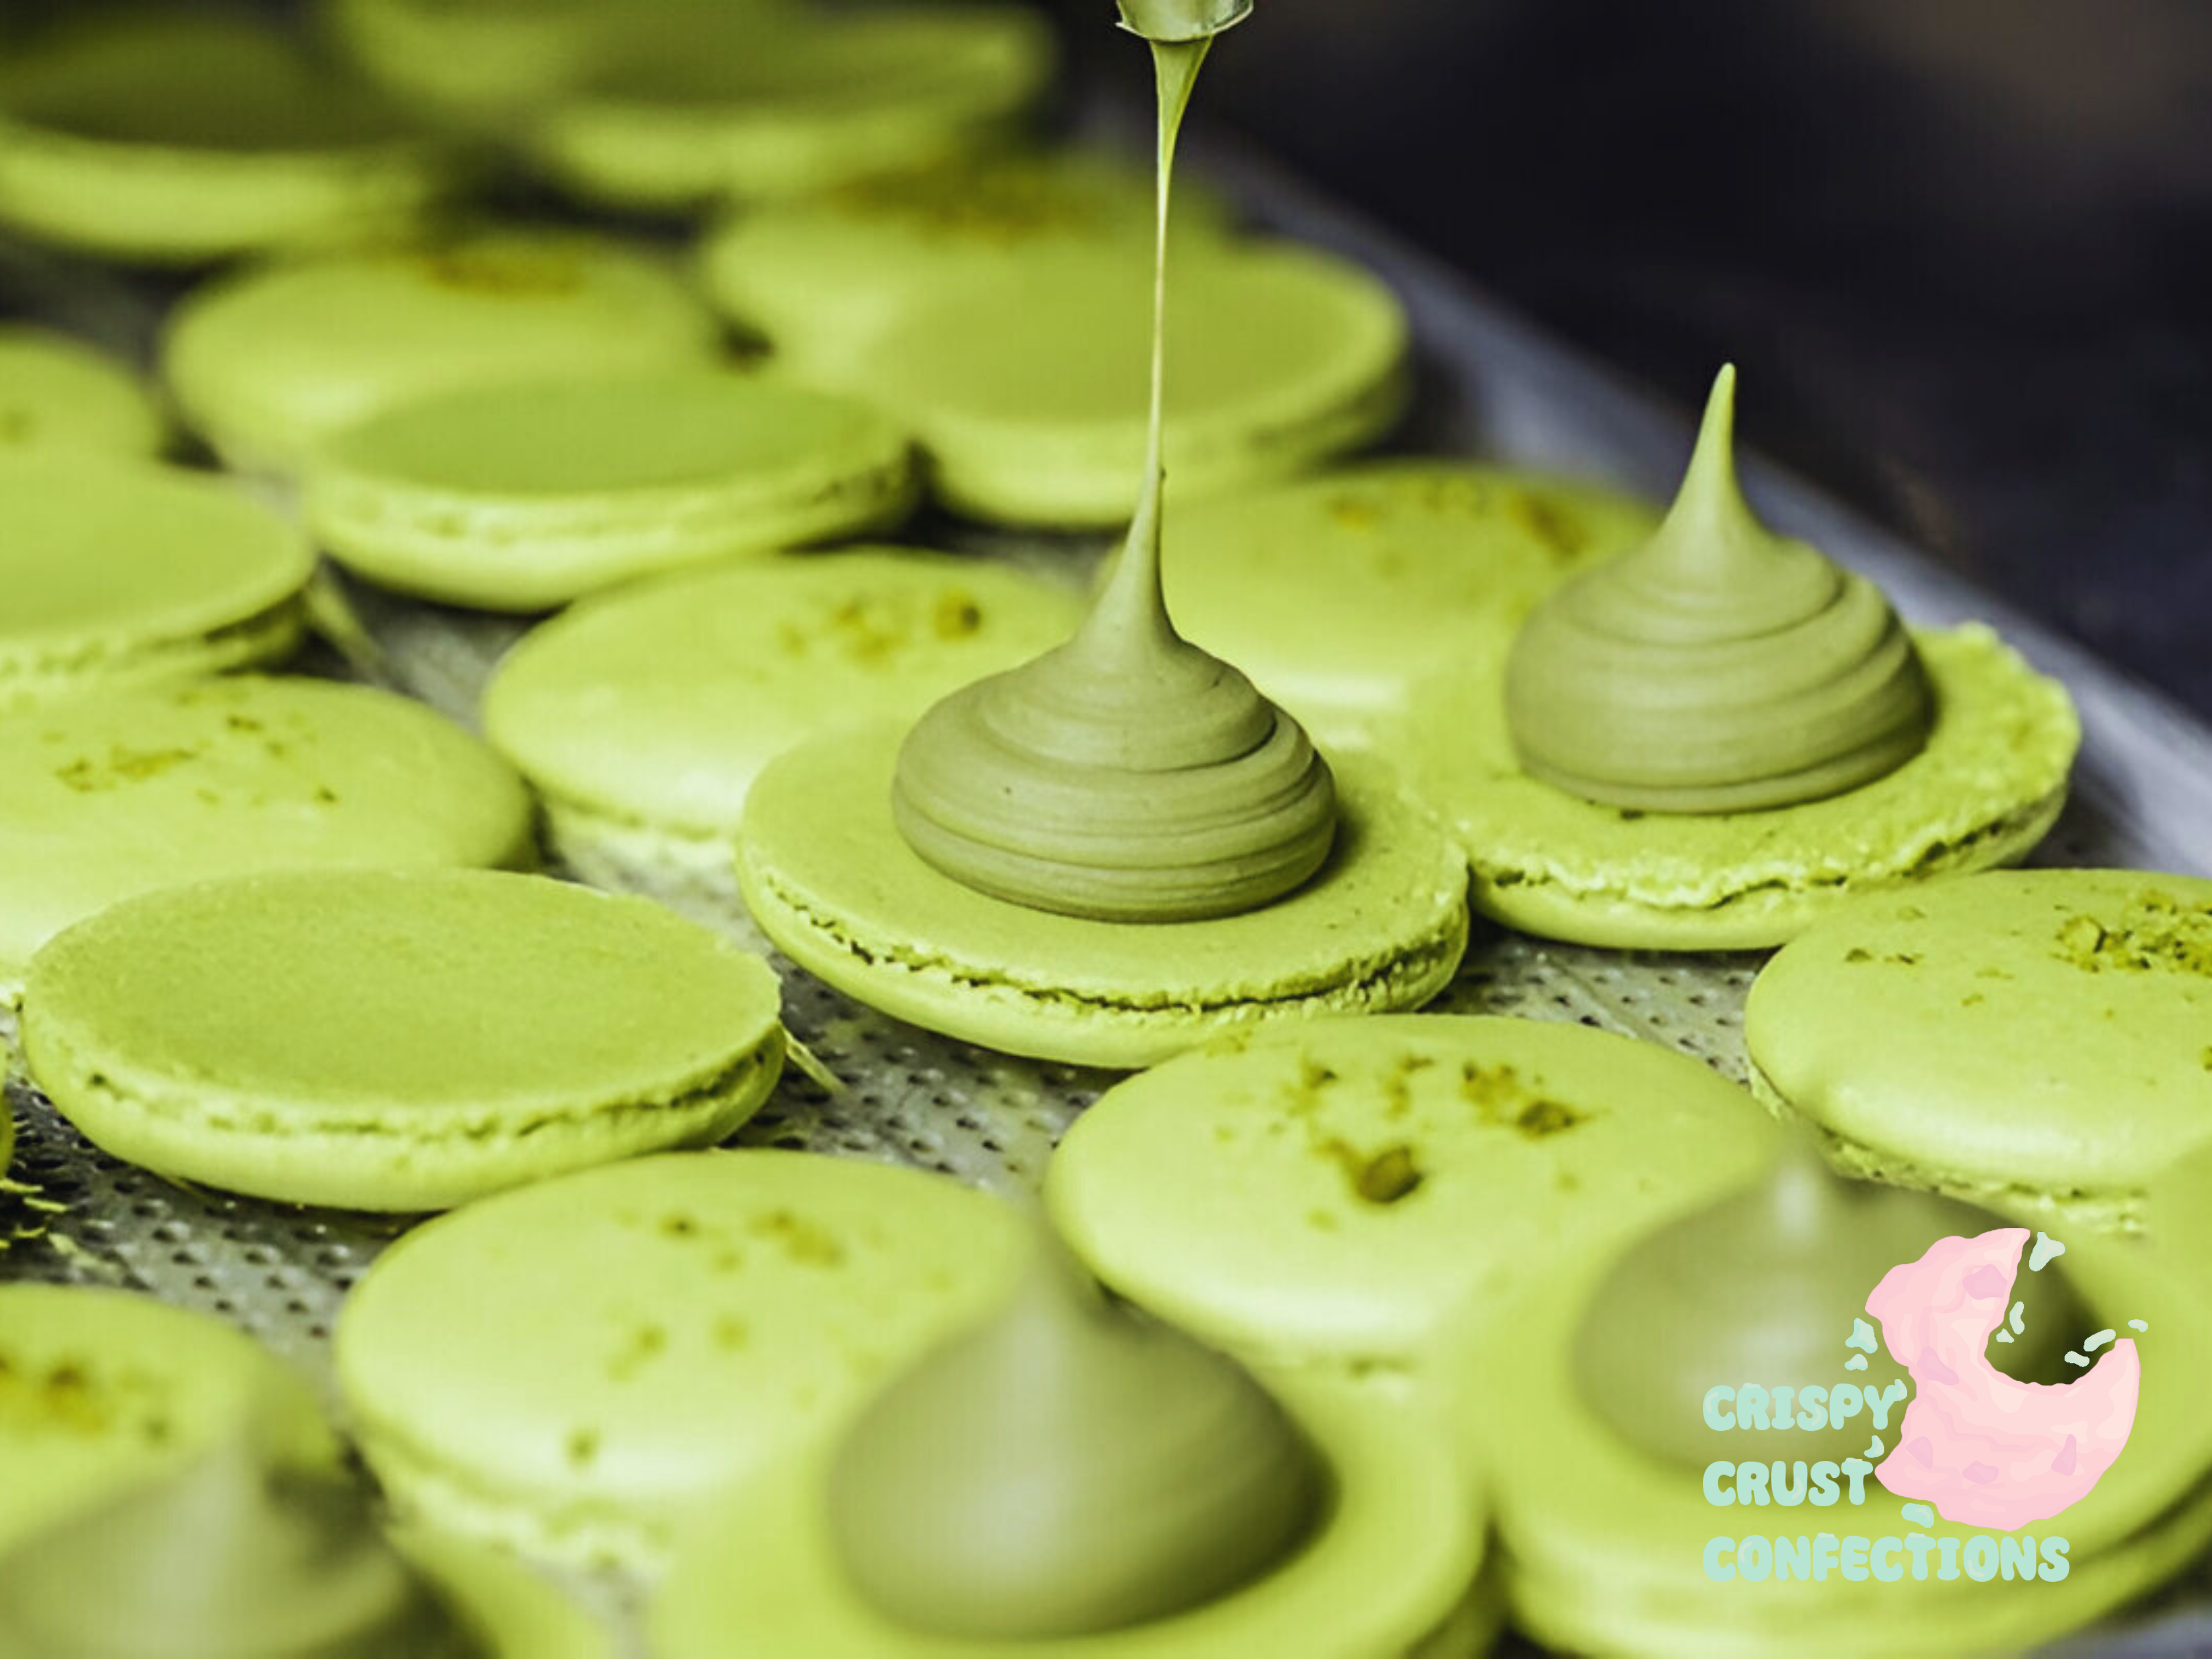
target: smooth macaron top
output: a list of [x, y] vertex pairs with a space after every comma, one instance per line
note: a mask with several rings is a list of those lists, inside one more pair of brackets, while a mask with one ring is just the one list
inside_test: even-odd
[[170, 1115], [203, 1111], [228, 1121], [267, 1112], [309, 1129], [319, 1116], [445, 1117], [492, 1127], [589, 1104], [653, 1106], [710, 1086], [778, 1037], [779, 991], [766, 964], [656, 905], [533, 876], [487, 872], [342, 870], [246, 877], [150, 893], [116, 906], [59, 934], [33, 958], [25, 994], [24, 1040], [36, 1073], [54, 1060], [100, 1072], [105, 1089]]
[[147, 459], [157, 455], [167, 444], [167, 423], [147, 389], [120, 361], [68, 335], [33, 326], [0, 324], [0, 454], [20, 449], [51, 447]]
[[[981, 282], [903, 312], [853, 373], [853, 384], [907, 421], [933, 455], [939, 492], [959, 510], [1020, 522], [1110, 525], [1127, 519], [1144, 465], [1152, 288], [1140, 262], [1103, 260], [1070, 264], [1043, 283]], [[1180, 501], [1284, 475], [1379, 434], [1400, 408], [1408, 325], [1392, 292], [1363, 270], [1315, 250], [1266, 245], [1183, 259], [1170, 274], [1166, 463]]]
[[1073, 1127], [1048, 1170], [1047, 1206], [1061, 1235], [1111, 1287], [1248, 1357], [1285, 1362], [1419, 1364], [1490, 1332], [1485, 1322], [1539, 1270], [1567, 1282], [1638, 1230], [1748, 1178], [1767, 1154], [1771, 1128], [1750, 1097], [1694, 1060], [1654, 1045], [1567, 1025], [1490, 1018], [1397, 1017], [1316, 1022], [1222, 1037], [1115, 1087]]
[[0, 115], [26, 126], [126, 149], [209, 153], [243, 159], [270, 153], [334, 155], [406, 138], [413, 131], [404, 117], [373, 90], [316, 65], [280, 33], [234, 15], [194, 15], [143, 7], [52, 36], [0, 70]]
[[526, 1515], [429, 1516], [510, 1532], [559, 1552], [568, 1527], [601, 1529], [593, 1545], [657, 1552], [671, 1516], [735, 1486], [839, 1427], [890, 1374], [1007, 1295], [1036, 1243], [1020, 1213], [944, 1177], [863, 1162], [778, 1152], [750, 1151], [647, 1158], [483, 1200], [410, 1235], [386, 1255], [348, 1302], [337, 1338], [340, 1382], [373, 1464], [431, 1503], [440, 1489]]
[[0, 703], [9, 699], [10, 680], [81, 680], [135, 672], [140, 658], [200, 644], [209, 634], [256, 623], [301, 593], [313, 568], [308, 548], [298, 530], [229, 483], [173, 469], [73, 454], [28, 453], [0, 457]]
[[398, 404], [335, 436], [310, 463], [305, 500], [309, 523], [333, 556], [371, 580], [450, 602], [526, 610], [559, 603], [617, 580], [729, 553], [765, 551], [880, 526], [904, 514], [915, 493], [910, 447], [904, 433], [873, 409], [830, 392], [702, 368], [496, 382]]
[[484, 695], [484, 727], [494, 743], [555, 798], [690, 833], [733, 837], [752, 779], [777, 754], [809, 737], [842, 726], [912, 718], [956, 687], [1026, 660], [1065, 639], [1078, 611], [1073, 595], [1005, 566], [913, 550], [868, 548], [792, 559], [732, 564], [668, 578], [592, 601], [539, 628], [504, 659]]
[[302, 679], [226, 678], [88, 694], [0, 722], [0, 986], [19, 978], [34, 951], [59, 930], [134, 893], [222, 876], [301, 866], [525, 865], [532, 860], [531, 803], [517, 776], [481, 743], [422, 705], [379, 690]]
[[2137, 1193], [2166, 1164], [2212, 1136], [2212, 880], [2129, 871], [2040, 870], [1981, 875], [1856, 902], [1804, 934], [1774, 957], [1753, 987], [1745, 1030], [1752, 1058], [1775, 1091], [1829, 1132], [1940, 1186], [2088, 1195]]
[[676, 276], [648, 255], [576, 234], [507, 229], [480, 232], [445, 241], [293, 260], [246, 271], [193, 293], [173, 316], [164, 343], [163, 372], [187, 419], [234, 463], [289, 471], [331, 434], [396, 403], [465, 386], [514, 379], [711, 362], [719, 348], [714, 322]]
[[[850, 375], [865, 360], [875, 333], [914, 304], [1015, 273], [1034, 283], [1050, 283], [1066, 264], [1105, 259], [1150, 262], [1155, 228], [1155, 185], [1148, 173], [1116, 158], [1071, 149], [1050, 152], [991, 152], [935, 167], [858, 180], [830, 191], [742, 210], [715, 229], [703, 248], [702, 272], [712, 298], [738, 323], [768, 337], [780, 364], [832, 381]], [[1218, 200], [1197, 189], [1178, 189], [1173, 211], [1173, 234], [1202, 240], [1221, 237], [1226, 214]]]
[[143, 1294], [13, 1283], [0, 1286], [0, 1553], [43, 1528], [88, 1512], [143, 1481], [177, 1470], [227, 1443], [249, 1435], [276, 1455], [331, 1451], [307, 1386], [246, 1336], [222, 1322], [165, 1305]]
[[1177, 623], [1193, 640], [1231, 660], [1325, 735], [1358, 732], [1368, 720], [1401, 707], [1423, 678], [1455, 669], [1478, 632], [1515, 625], [1534, 603], [1579, 568], [1634, 543], [1656, 522], [1646, 504], [1589, 484], [1449, 460], [1392, 460], [1371, 463], [1275, 487], [1194, 502], [1168, 518], [1163, 563], [1168, 601]]
[[938, 1], [928, 4], [875, 3], [838, 9], [791, 6], [659, 7], [535, 116], [527, 139], [528, 154], [556, 182], [586, 198], [647, 208], [680, 208], [717, 198], [780, 198], [823, 189], [860, 177], [925, 165], [995, 137], [1039, 98], [1055, 65], [1054, 38], [1044, 21], [1025, 6]]

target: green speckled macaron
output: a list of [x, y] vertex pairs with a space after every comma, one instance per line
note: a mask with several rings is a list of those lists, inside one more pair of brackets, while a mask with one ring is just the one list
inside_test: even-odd
[[0, 456], [0, 713], [90, 690], [278, 660], [296, 647], [304, 630], [303, 594], [313, 567], [304, 538], [283, 520], [227, 483], [163, 466], [53, 452]]
[[1657, 517], [1648, 505], [1590, 484], [1455, 461], [1389, 459], [1190, 505], [1169, 517], [1164, 565], [1168, 599], [1178, 625], [1193, 641], [1238, 665], [1325, 743], [1363, 743], [1378, 721], [1405, 713], [1416, 685], [1455, 666], [1474, 641], [1520, 622], [1534, 603], [1575, 572], [1648, 536]]
[[1016, 666], [1066, 639], [1079, 609], [1073, 593], [1000, 564], [908, 550], [869, 548], [796, 558], [742, 561], [638, 586], [584, 604], [537, 629], [503, 659], [484, 694], [485, 732], [542, 793], [554, 848], [573, 860], [613, 854], [654, 868], [673, 866], [730, 884], [738, 825], [752, 781], [775, 757], [813, 736], [885, 720], [911, 720], [958, 686]]
[[94, 693], [0, 721], [0, 1005], [12, 1004], [33, 953], [60, 930], [134, 894], [222, 876], [292, 867], [356, 866], [526, 866], [533, 861], [532, 804], [518, 777], [481, 743], [422, 705], [379, 690], [306, 680], [237, 677]]
[[1753, 986], [1746, 1013], [1746, 1039], [1763, 1090], [1824, 1131], [1832, 1157], [1853, 1173], [1954, 1194], [2048, 1228], [2132, 1228], [2140, 1223], [2144, 1191], [2165, 1166], [2212, 1138], [2212, 881], [2125, 871], [2050, 870], [1992, 873], [1853, 902], [1807, 932], [1772, 959]]
[[398, 403], [465, 387], [520, 379], [701, 365], [715, 360], [720, 345], [714, 319], [674, 274], [648, 254], [580, 234], [504, 228], [405, 246], [289, 260], [247, 270], [194, 290], [172, 315], [164, 339], [161, 370], [184, 419], [236, 468], [293, 472], [323, 438]]
[[386, 587], [447, 603], [499, 611], [541, 611], [622, 580], [738, 553], [760, 553], [884, 528], [906, 516], [916, 491], [909, 442], [896, 425], [870, 408], [829, 392], [705, 368], [489, 384], [398, 404], [334, 436], [310, 460], [305, 479], [305, 514], [319, 545], [350, 570]]
[[219, 1446], [249, 1433], [272, 1455], [330, 1461], [337, 1454], [308, 1384], [241, 1334], [211, 1317], [173, 1308], [139, 1294], [112, 1290], [0, 1284], [0, 1553], [43, 1529], [92, 1511], [140, 1483], [179, 1471]]
[[1693, 1060], [1654, 1045], [1571, 1025], [1495, 1018], [1425, 1017], [1316, 1022], [1218, 1039], [1115, 1087], [1076, 1122], [1048, 1170], [1047, 1208], [1062, 1237], [1109, 1286], [1253, 1363], [1423, 1377], [1482, 1344], [1517, 1340], [1498, 1311], [1530, 1285], [1584, 1281], [1626, 1237], [1748, 1179], [1771, 1154], [1772, 1124], [1747, 1095]]
[[939, 1176], [810, 1154], [750, 1151], [648, 1158], [536, 1186], [476, 1205], [410, 1234], [382, 1258], [348, 1301], [337, 1334], [338, 1379], [367, 1457], [404, 1515], [568, 1562], [658, 1567], [685, 1519], [751, 1485], [837, 1431], [890, 1374], [1003, 1299], [1036, 1249], [1032, 1225], [1013, 1209]]
[[1974, 624], [1915, 636], [1935, 694], [1935, 722], [1923, 750], [1872, 783], [1806, 804], [1759, 811], [1689, 815], [1637, 812], [1588, 801], [1527, 775], [1516, 761], [1503, 696], [1505, 637], [1415, 694], [1408, 715], [1376, 736], [1377, 747], [1403, 765], [1410, 783], [1454, 824], [1470, 856], [1476, 908], [1506, 925], [1544, 937], [1616, 948], [1705, 951], [1778, 945], [1857, 896], [2015, 862], [2043, 839], [2063, 808], [2081, 727], [2066, 690], [2035, 672], [1987, 628]]
[[157, 264], [192, 264], [259, 251], [373, 236], [410, 223], [451, 185], [449, 161], [379, 95], [314, 62], [281, 33], [240, 15], [141, 7], [56, 28], [15, 48], [0, 65], [0, 222], [33, 237], [104, 258]]
[[924, 4], [873, 3], [845, 9], [665, 9], [595, 70], [537, 113], [525, 133], [525, 149], [538, 167], [562, 186], [587, 199], [630, 208], [678, 210], [722, 198], [794, 197], [869, 175], [922, 167], [1001, 137], [1044, 93], [1055, 64], [1054, 38], [1046, 21], [1024, 6], [939, 1]]
[[[1817, 1659], [1934, 1659], [2033, 1650], [2131, 1601], [2177, 1574], [2212, 1540], [2212, 1431], [2191, 1382], [2212, 1358], [2208, 1305], [2173, 1260], [2128, 1242], [2069, 1235], [2064, 1266], [2096, 1322], [2121, 1327], [2139, 1317], [2144, 1375], [2126, 1451], [2081, 1502], [2001, 1541], [2064, 1540], [2063, 1578], [1984, 1582], [1927, 1548], [1924, 1577], [1915, 1576], [1911, 1553], [1893, 1547], [1879, 1576], [1829, 1569], [1817, 1580], [1784, 1571], [1778, 1555], [1765, 1576], [1709, 1579], [1703, 1554], [1709, 1539], [1729, 1542], [1728, 1568], [1747, 1560], [1739, 1536], [1949, 1540], [1954, 1551], [1978, 1529], [1938, 1518], [1922, 1522], [1875, 1479], [1866, 1480], [1863, 1503], [1815, 1506], [1717, 1507], [1707, 1499], [1699, 1465], [1664, 1461], [1626, 1442], [1584, 1401], [1572, 1358], [1588, 1299], [1540, 1280], [1509, 1309], [1509, 1333], [1477, 1357], [1461, 1415], [1492, 1498], [1514, 1623], [1553, 1651], [1650, 1655], [1655, 1659], [1761, 1659], [1781, 1651]], [[1782, 1460], [1780, 1480], [1812, 1455], [1791, 1435], [1714, 1432], [1712, 1458], [1732, 1463]], [[1714, 1376], [1713, 1382], [1802, 1385], [1820, 1378]], [[1727, 1297], [1726, 1263], [1714, 1262], [1712, 1296]], [[1883, 1437], [1891, 1446], [1901, 1440], [1895, 1415]]]
[[27, 325], [0, 324], [0, 453], [28, 448], [59, 448], [125, 457], [153, 459], [168, 442], [166, 422], [147, 388], [124, 364], [94, 348], [63, 333]]
[[779, 986], [765, 963], [656, 905], [535, 876], [453, 870], [331, 870], [228, 878], [130, 898], [59, 933], [33, 958], [23, 999], [22, 1046], [33, 1076], [62, 1113], [106, 1152], [165, 1175], [283, 1201], [389, 1212], [441, 1209], [519, 1183], [654, 1150], [717, 1142], [753, 1115], [775, 1085], [783, 1056]]
[[796, 963], [858, 1000], [908, 1022], [1004, 1052], [1089, 1065], [1129, 1067], [1152, 1064], [1231, 1028], [1334, 1013], [1385, 1012], [1420, 1007], [1451, 981], [1468, 941], [1464, 868], [1443, 829], [1382, 775], [1353, 763], [1337, 768], [1340, 817], [1329, 860], [1305, 885], [1261, 908], [1208, 921], [1132, 925], [1054, 914], [986, 896], [925, 863], [902, 836], [892, 815], [892, 777], [903, 728], [895, 724], [822, 737], [771, 762], [747, 797], [738, 859], [739, 889], [760, 927]]
[[[743, 210], [720, 224], [703, 246], [702, 270], [711, 297], [740, 326], [769, 340], [778, 368], [831, 384], [848, 380], [864, 366], [876, 333], [908, 308], [986, 283], [1016, 278], [1036, 285], [1049, 285], [1071, 264], [1110, 260], [1150, 264], [1155, 233], [1156, 190], [1149, 173], [1109, 155], [1069, 150], [984, 154], [935, 167], [859, 180], [831, 191]], [[1216, 244], [1225, 235], [1225, 212], [1218, 201], [1195, 186], [1178, 186], [1172, 232], [1194, 250]]]
[[[957, 512], [994, 521], [1057, 526], [1107, 526], [1129, 518], [1144, 469], [1152, 310], [1151, 268], [1142, 261], [1088, 260], [1038, 284], [1014, 278], [977, 283], [908, 310], [876, 337], [852, 384], [902, 418], [921, 438], [938, 495]], [[1170, 277], [1166, 463], [1176, 504], [1285, 477], [1378, 437], [1395, 422], [1407, 400], [1407, 322], [1395, 296], [1376, 277], [1336, 257], [1284, 244], [1182, 259]]]

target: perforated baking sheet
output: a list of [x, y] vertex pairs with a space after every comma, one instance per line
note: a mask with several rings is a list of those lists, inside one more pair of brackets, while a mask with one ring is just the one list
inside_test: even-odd
[[[19, 1076], [6, 1085], [21, 1139], [13, 1175], [39, 1194], [0, 1196], [1, 1277], [126, 1285], [230, 1319], [326, 1382], [329, 1334], [343, 1297], [399, 1226], [360, 1217], [304, 1212], [186, 1189], [94, 1152]], [[1669, 489], [1688, 450], [1684, 416], [1648, 399], [1468, 289], [1459, 279], [1255, 160], [1212, 145], [1199, 163], [1263, 222], [1344, 251], [1392, 280], [1413, 312], [1425, 371], [1422, 403], [1400, 449], [1470, 455], [1592, 475], [1658, 495]], [[781, 961], [790, 1029], [844, 1085], [830, 1092], [794, 1068], [738, 1140], [920, 1165], [1018, 1199], [1033, 1194], [1052, 1145], [1110, 1076], [1009, 1058], [924, 1033], [863, 1009]], [[1919, 557], [1802, 482], [1753, 462], [1748, 489], [1773, 521], [1869, 572], [1916, 622], [1987, 619], [2075, 693], [2087, 737], [2073, 803], [2041, 860], [2212, 873], [2212, 732], [2098, 661]], [[1742, 1079], [1741, 1008], [1758, 958], [1613, 953], [1540, 943], [1480, 927], [1463, 969], [1437, 1009], [1578, 1022], [1678, 1048]], [[326, 653], [322, 671], [381, 679], [471, 723], [482, 681], [521, 626], [344, 588], [375, 649], [349, 665]], [[2200, 1570], [2130, 1622], [2068, 1650], [2145, 1656], [2212, 1651], [2212, 1571]], [[603, 855], [568, 872], [592, 884], [641, 890], [765, 950], [726, 879], [657, 877]], [[1006, 538], [933, 524], [915, 535], [1084, 580], [1100, 544]], [[143, 348], [153, 314], [142, 299], [70, 277], [70, 321]]]

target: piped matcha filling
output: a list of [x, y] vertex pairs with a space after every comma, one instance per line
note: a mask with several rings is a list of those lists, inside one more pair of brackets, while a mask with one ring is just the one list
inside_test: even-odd
[[0, 1629], [41, 1659], [489, 1659], [488, 1650], [380, 1538], [362, 1494], [338, 1474], [264, 1468], [247, 1446], [229, 1445], [200, 1463], [31, 1542], [0, 1562]]
[[955, 693], [921, 718], [901, 750], [892, 793], [898, 830], [923, 860], [977, 892], [1057, 914], [1126, 922], [1188, 921], [1255, 910], [1304, 884], [1325, 863], [1336, 836], [1335, 780], [1296, 720], [1262, 696], [1242, 673], [1182, 639], [1167, 616], [1160, 576], [1164, 465], [1166, 273], [1173, 158], [1181, 121], [1214, 33], [1237, 8], [1155, 0], [1131, 15], [1153, 38], [1159, 100], [1158, 191], [1150, 423], [1144, 492], [1119, 562], [1074, 639], [1043, 658]]
[[1507, 672], [1507, 710], [1515, 750], [1528, 774], [1582, 799], [1631, 810], [1671, 813], [1743, 812], [1798, 804], [1841, 793], [1893, 772], [1924, 746], [1934, 717], [1933, 695], [1912, 641], [1883, 595], [1863, 577], [1841, 569], [1807, 544], [1771, 533], [1752, 514], [1736, 481], [1732, 454], [1735, 374], [1730, 367], [1717, 380], [1693, 458], [1673, 508], [1652, 540], [1572, 581], [1536, 609], [1516, 641]]
[[1320, 1456], [1279, 1402], [1235, 1363], [1177, 1332], [1114, 1304], [1054, 1261], [995, 1321], [932, 1353], [870, 1406], [837, 1451], [828, 1488], [831, 1537], [848, 1577], [878, 1610], [911, 1629], [982, 1641], [1044, 1641], [1132, 1629], [1231, 1596], [1297, 1554], [1324, 1521], [1332, 1484]]
[[[1863, 1369], [1847, 1371], [1848, 1346], [1868, 1297], [1891, 1268], [1917, 1260], [1937, 1240], [2008, 1224], [1983, 1209], [1931, 1194], [1841, 1181], [1802, 1137], [1792, 1140], [1765, 1181], [1644, 1238], [1620, 1261], [1593, 1298], [1576, 1339], [1575, 1374], [1583, 1401], [1621, 1438], [1650, 1455], [1686, 1467], [1701, 1467], [1730, 1451], [1705, 1420], [1704, 1395], [1717, 1382], [1798, 1386], [1850, 1382], [1871, 1395], [1905, 1382], [1885, 1352], [1875, 1351]], [[2064, 1382], [2063, 1352], [2093, 1328], [2070, 1287], [2039, 1281], [2042, 1304], [2027, 1331], [1988, 1351], [1993, 1365], [2021, 1381]], [[1863, 1458], [1873, 1430], [1866, 1415], [1778, 1433], [1788, 1462]]]

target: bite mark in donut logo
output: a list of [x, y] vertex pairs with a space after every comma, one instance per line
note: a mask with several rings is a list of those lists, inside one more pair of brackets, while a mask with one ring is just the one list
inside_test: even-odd
[[[1874, 1471], [1882, 1486], [1900, 1498], [1924, 1502], [1953, 1523], [2008, 1531], [2058, 1515], [2087, 1496], [2123, 1451], [2133, 1427], [2140, 1391], [2141, 1364], [2136, 1341], [2102, 1332], [2086, 1346], [2112, 1345], [2081, 1377], [2057, 1386], [2019, 1382], [1989, 1364], [1984, 1347], [2005, 1322], [2028, 1229], [2001, 1227], [1975, 1237], [1939, 1239], [1918, 1260], [1890, 1270], [1868, 1299], [1867, 1309], [1881, 1323], [1884, 1344], [1916, 1383], [1894, 1448]], [[2047, 1261], [2045, 1237], [2033, 1266]]]

